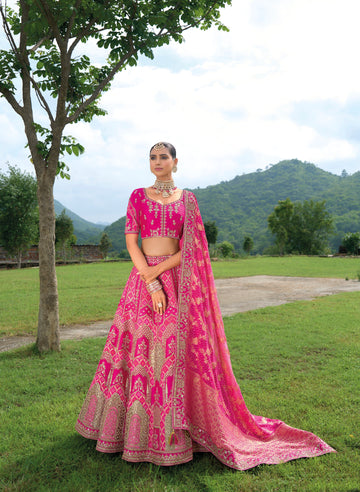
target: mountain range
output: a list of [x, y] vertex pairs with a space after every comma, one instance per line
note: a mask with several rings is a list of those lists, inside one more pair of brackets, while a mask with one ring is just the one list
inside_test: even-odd
[[55, 207], [55, 211], [56, 215], [60, 215], [65, 208], [65, 214], [72, 219], [74, 227], [74, 233], [77, 239], [77, 244], [97, 244], [100, 240], [101, 235], [106, 225], [96, 224], [88, 221], [82, 218], [78, 215], [67, 208], [58, 201], [54, 200]]
[[[240, 253], [245, 236], [251, 236], [254, 241], [254, 253], [262, 253], [274, 243], [274, 239], [268, 229], [267, 218], [279, 201], [288, 198], [293, 202], [307, 200], [326, 201], [326, 208], [334, 217], [335, 233], [330, 240], [330, 246], [333, 251], [337, 250], [345, 233], [360, 231], [360, 171], [348, 176], [345, 172], [339, 176], [323, 170], [311, 163], [292, 159], [267, 166], [266, 170], [262, 170], [236, 177], [231, 180], [203, 188], [192, 189], [197, 198], [200, 210], [204, 221], [215, 221], [219, 231], [218, 242], [226, 240], [233, 244]], [[74, 230], [79, 242], [101, 237], [102, 229], [109, 235], [115, 251], [120, 252], [125, 249], [125, 240], [124, 236], [125, 216], [106, 227], [90, 223], [74, 214]], [[70, 216], [70, 211], [66, 212]]]

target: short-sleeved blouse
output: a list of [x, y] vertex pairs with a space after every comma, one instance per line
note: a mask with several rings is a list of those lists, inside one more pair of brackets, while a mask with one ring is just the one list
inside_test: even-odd
[[179, 199], [173, 202], [166, 204], [162, 204], [151, 199], [147, 196], [144, 188], [140, 188], [133, 191], [130, 197], [127, 209], [126, 223], [125, 228], [125, 234], [140, 233], [142, 239], [153, 237], [168, 237], [177, 239], [181, 239], [182, 235], [185, 216], [185, 207], [183, 193]]

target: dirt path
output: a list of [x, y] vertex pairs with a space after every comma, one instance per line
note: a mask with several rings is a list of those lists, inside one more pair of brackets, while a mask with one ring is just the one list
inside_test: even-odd
[[[330, 295], [342, 292], [360, 291], [360, 282], [352, 280], [346, 281], [342, 279], [274, 276], [253, 276], [228, 279], [219, 279], [215, 281], [223, 316], [269, 306], [273, 306], [300, 300], [310, 300], [316, 297]], [[85, 338], [107, 336], [112, 320], [95, 322], [88, 325], [74, 325], [61, 328], [61, 340], [74, 339], [79, 340]], [[31, 336], [21, 337], [14, 336], [0, 339], [0, 353], [34, 342], [35, 338]]]

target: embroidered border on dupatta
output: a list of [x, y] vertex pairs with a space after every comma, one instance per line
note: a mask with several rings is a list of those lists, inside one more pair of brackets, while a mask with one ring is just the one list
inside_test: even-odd
[[190, 225], [194, 222], [195, 202], [191, 194], [186, 190], [184, 190], [185, 215], [183, 231], [183, 236], [181, 242], [181, 265], [178, 298], [178, 325], [176, 351], [175, 376], [173, 398], [173, 424], [174, 428], [184, 429], [188, 428], [189, 423], [186, 418], [184, 405], [185, 387], [185, 356], [188, 327], [190, 296], [190, 288], [191, 272], [193, 260], [193, 249], [194, 235], [191, 234]]

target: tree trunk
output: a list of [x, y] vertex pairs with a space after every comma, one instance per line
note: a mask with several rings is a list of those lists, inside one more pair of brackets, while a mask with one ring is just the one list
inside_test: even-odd
[[21, 250], [19, 250], [17, 256], [17, 268], [20, 269], [21, 269], [22, 254]]
[[40, 300], [39, 307], [38, 329], [36, 343], [40, 352], [51, 350], [60, 351], [59, 313], [57, 283], [55, 264], [55, 216], [53, 190], [54, 180], [46, 171], [42, 173], [41, 179], [38, 179], [39, 230], [40, 228], [39, 253]]

